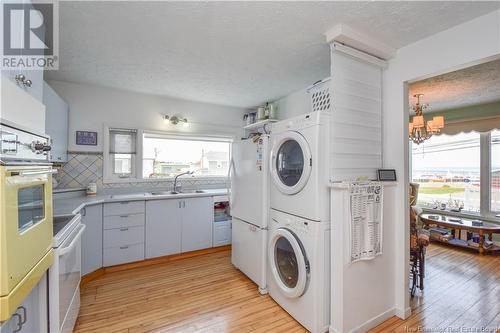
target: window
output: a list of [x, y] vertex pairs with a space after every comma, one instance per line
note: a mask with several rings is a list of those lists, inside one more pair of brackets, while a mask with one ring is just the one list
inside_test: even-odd
[[111, 171], [110, 174], [112, 178], [135, 178], [135, 166], [136, 144], [136, 136], [137, 132], [136, 130], [122, 129], [109, 129], [109, 154], [110, 158], [109, 167]]
[[481, 195], [480, 176], [481, 165], [480, 134], [474, 132], [470, 133], [462, 133], [455, 135], [441, 135], [432, 137], [420, 145], [413, 144], [412, 151], [412, 181], [420, 184], [418, 198], [418, 204], [434, 208], [440, 208], [443, 204], [448, 208], [461, 208], [465, 211], [472, 212], [480, 212], [481, 205], [480, 200]]
[[496, 212], [500, 212], [500, 130], [495, 130], [491, 132], [490, 144], [491, 150], [491, 173], [490, 177], [491, 191], [491, 211]]
[[462, 208], [464, 212], [477, 213], [483, 216], [492, 216], [500, 213], [500, 130], [496, 129], [488, 132], [480, 133], [475, 132], [452, 135], [441, 135], [432, 137], [420, 145], [412, 144], [412, 181], [420, 184], [418, 199], [418, 204], [430, 208], [440, 208], [445, 205], [447, 209], [456, 208]]
[[143, 178], [148, 179], [168, 178], [187, 171], [194, 171], [193, 177], [206, 176], [227, 176], [229, 167], [230, 155], [230, 142], [226, 139], [201, 138], [179, 137], [159, 134], [145, 133], [143, 139], [143, 157], [142, 172]]

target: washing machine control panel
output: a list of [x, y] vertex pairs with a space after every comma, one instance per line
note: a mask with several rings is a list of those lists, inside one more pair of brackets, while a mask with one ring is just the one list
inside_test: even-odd
[[313, 223], [315, 222], [310, 222], [298, 220], [295, 220], [290, 218], [286, 218], [280, 221], [277, 221], [277, 220], [273, 218], [272, 220], [275, 226], [278, 227], [283, 227], [288, 228], [294, 232], [295, 233], [301, 235], [305, 235], [309, 233], [311, 228], [309, 223]]

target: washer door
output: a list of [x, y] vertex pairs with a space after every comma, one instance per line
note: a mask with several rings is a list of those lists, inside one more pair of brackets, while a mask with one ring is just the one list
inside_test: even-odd
[[285, 194], [295, 194], [302, 190], [308, 181], [311, 172], [312, 164], [312, 158], [308, 143], [302, 135], [294, 131], [289, 131], [275, 137], [273, 148], [271, 154], [271, 172], [274, 183], [281, 192]]
[[271, 235], [268, 252], [271, 270], [275, 281], [283, 293], [288, 297], [293, 298], [297, 298], [303, 295], [307, 287], [309, 276], [309, 263], [306, 256], [305, 251], [300, 241], [294, 233], [285, 228], [277, 228]]

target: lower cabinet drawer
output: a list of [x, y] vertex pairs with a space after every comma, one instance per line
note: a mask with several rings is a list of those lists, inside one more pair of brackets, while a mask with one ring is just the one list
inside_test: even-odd
[[104, 230], [103, 239], [103, 248], [114, 247], [118, 247], [133, 244], [144, 243], [144, 226], [138, 226], [136, 227], [125, 227], [114, 229]]
[[144, 242], [139, 244], [127, 245], [116, 247], [104, 248], [103, 253], [103, 262], [104, 266], [110, 266], [132, 262], [137, 261], [144, 260]]
[[114, 229], [126, 227], [143, 226], [145, 222], [145, 218], [144, 214], [124, 214], [122, 215], [112, 216], [108, 216], [104, 217], [104, 229]]

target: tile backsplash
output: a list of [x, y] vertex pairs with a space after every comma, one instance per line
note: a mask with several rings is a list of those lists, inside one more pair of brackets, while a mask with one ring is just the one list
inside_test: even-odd
[[53, 176], [58, 183], [57, 188], [74, 188], [87, 187], [88, 184], [92, 182], [96, 183], [98, 187], [103, 187], [103, 155], [96, 153], [76, 153], [68, 152], [68, 160], [66, 163], [54, 165], [58, 169], [58, 173]]
[[[150, 188], [169, 187], [173, 186], [173, 180], [165, 180], [142, 182], [103, 183], [103, 155], [99, 153], [68, 152], [68, 162], [54, 165], [58, 172], [54, 177], [58, 184], [56, 189], [85, 188], [88, 184], [92, 182], [96, 183], [99, 189], [110, 189], [145, 188]], [[187, 188], [195, 189], [222, 188], [227, 187], [228, 183], [227, 177], [215, 177], [202, 179], [190, 178], [185, 178], [181, 179], [182, 187]]]

